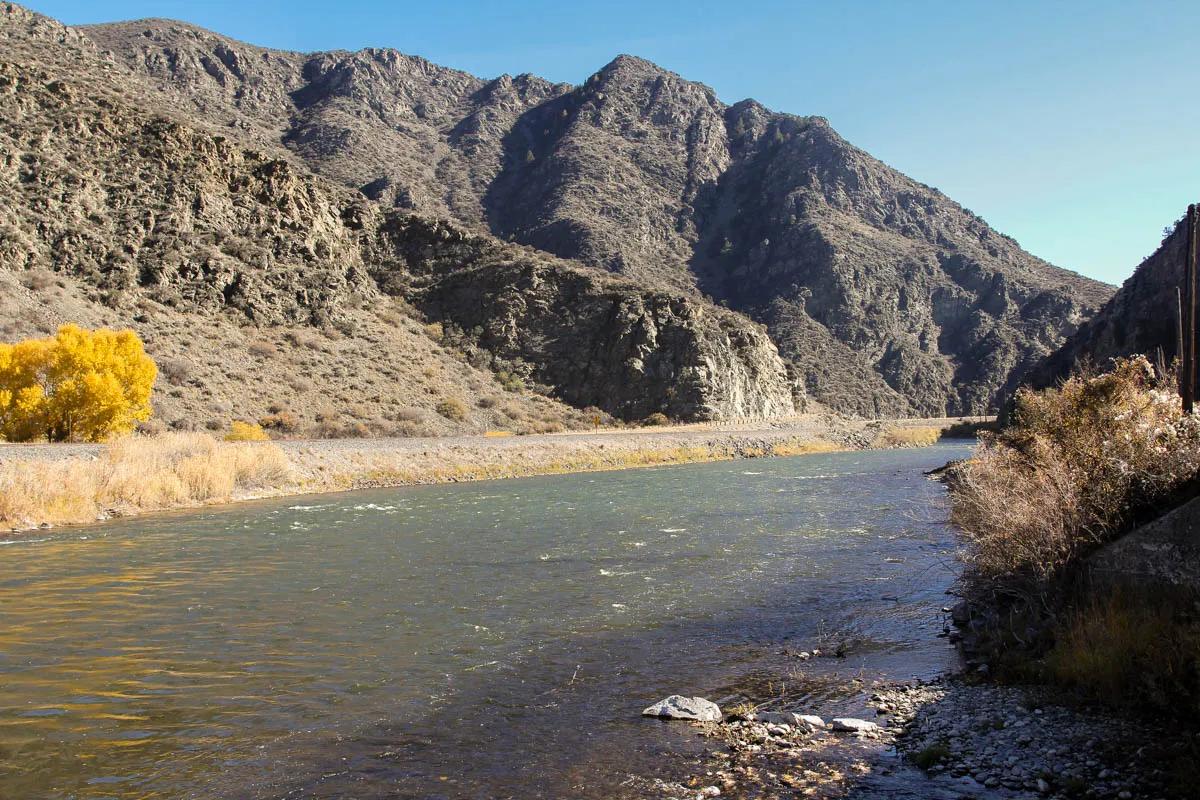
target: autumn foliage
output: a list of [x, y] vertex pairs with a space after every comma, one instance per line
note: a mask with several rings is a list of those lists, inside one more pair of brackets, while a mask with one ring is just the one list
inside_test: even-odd
[[0, 439], [11, 441], [101, 441], [117, 434], [130, 432], [137, 423], [151, 417], [150, 396], [157, 372], [154, 361], [145, 353], [142, 342], [133, 331], [87, 330], [74, 325], [63, 325], [53, 338], [28, 340], [12, 344], [0, 343]]

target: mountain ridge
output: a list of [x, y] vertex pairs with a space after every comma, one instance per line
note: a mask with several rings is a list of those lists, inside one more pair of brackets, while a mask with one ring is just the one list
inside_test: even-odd
[[840, 137], [823, 118], [779, 114], [750, 99], [726, 106], [712, 90], [635, 56], [619, 55], [577, 87], [526, 75], [486, 80], [387, 48], [303, 54], [257, 48], [182, 22], [146, 20], [74, 29], [150, 96], [156, 93], [178, 112], [294, 160], [382, 205], [440, 217], [568, 259], [630, 277], [647, 286], [712, 300], [763, 323], [808, 394], [841, 410], [871, 416], [984, 412], [1011, 389], [1027, 368], [1056, 347], [1111, 294], [1111, 287], [1050, 266], [939, 192], [892, 169]]

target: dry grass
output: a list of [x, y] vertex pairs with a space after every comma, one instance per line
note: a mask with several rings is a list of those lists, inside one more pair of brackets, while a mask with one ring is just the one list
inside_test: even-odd
[[893, 427], [880, 431], [871, 447], [880, 448], [924, 447], [936, 444], [942, 436], [943, 429], [931, 426], [925, 427]]
[[1200, 712], [1200, 622], [1196, 618], [1193, 596], [1147, 591], [1117, 590], [1099, 593], [1069, 612], [1056, 628], [1054, 645], [1043, 661], [1042, 677], [1080, 691], [1095, 700], [1115, 705], [1148, 706], [1170, 713], [1191, 715]]
[[985, 584], [1044, 584], [1080, 556], [1124, 531], [1141, 510], [1153, 508], [1200, 472], [1200, 418], [1182, 415], [1171, 377], [1158, 382], [1147, 360], [1141, 358], [1119, 361], [1110, 374], [1072, 377], [1056, 390], [1018, 393], [1012, 424], [999, 434], [985, 438], [973, 458], [951, 476], [951, 517], [968, 539], [969, 578]]
[[87, 522], [108, 515], [123, 515], [216, 502], [224, 502], [260, 489], [279, 487], [291, 482], [289, 461], [279, 448], [269, 444], [221, 443], [206, 434], [174, 433], [152, 438], [130, 437], [109, 443], [103, 456], [94, 460], [72, 459], [45, 462], [17, 461], [0, 465], [0, 522], [16, 527]]

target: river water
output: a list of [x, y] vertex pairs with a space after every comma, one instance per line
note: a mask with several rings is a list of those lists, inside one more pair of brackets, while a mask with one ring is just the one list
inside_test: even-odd
[[931, 675], [951, 665], [952, 650], [939, 638], [944, 591], [954, 580], [953, 537], [938, 506], [943, 489], [921, 473], [969, 451], [963, 443], [922, 449], [829, 454], [283, 499], [43, 533], [0, 546], [0, 798], [369, 798], [618, 797], [633, 775], [673, 776], [704, 745], [686, 726], [641, 719], [639, 710], [671, 692], [720, 698], [778, 670], [787, 653], [819, 646], [845, 656], [804, 661], [789, 692], [810, 684], [814, 711], [842, 703], [828, 675], [873, 679]]

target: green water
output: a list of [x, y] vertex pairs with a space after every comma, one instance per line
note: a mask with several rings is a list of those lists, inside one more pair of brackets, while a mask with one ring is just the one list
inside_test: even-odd
[[920, 473], [966, 452], [965, 445], [916, 450], [833, 454], [288, 499], [55, 532], [0, 546], [0, 798], [613, 797], [628, 774], [664, 769], [661, 755], [694, 746], [680, 728], [638, 718], [640, 709], [670, 692], [716, 695], [783, 648], [847, 641], [847, 659], [811, 667], [872, 676], [928, 674], [949, 664], [950, 649], [935, 636], [953, 570], [953, 540], [936, 505], [943, 490]]

